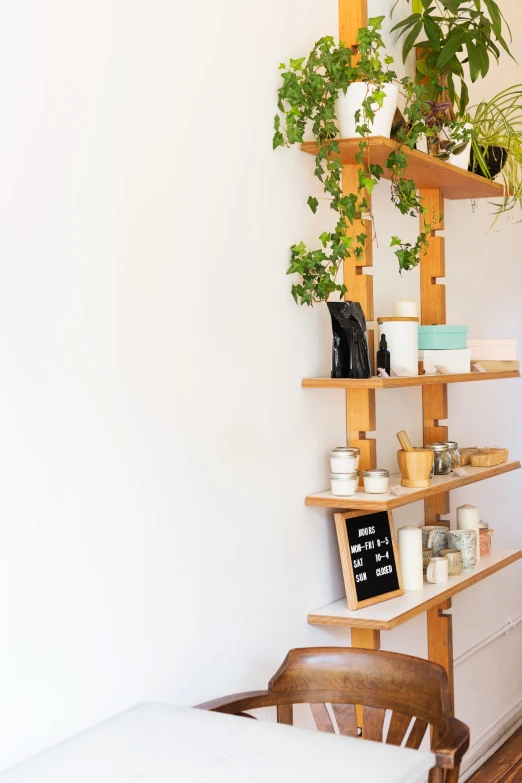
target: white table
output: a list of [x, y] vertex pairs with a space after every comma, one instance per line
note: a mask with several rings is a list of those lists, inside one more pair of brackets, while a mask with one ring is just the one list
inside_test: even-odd
[[344, 737], [334, 736], [287, 726], [162, 704], [148, 703], [123, 714], [0, 774], [0, 783], [154, 783], [290, 783], [315, 783], [319, 780], [342, 780], [369, 783], [422, 783], [435, 762], [433, 754]]

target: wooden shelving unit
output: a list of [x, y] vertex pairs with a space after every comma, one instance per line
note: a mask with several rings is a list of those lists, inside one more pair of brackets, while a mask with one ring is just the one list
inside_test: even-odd
[[[376, 495], [366, 494], [361, 488], [352, 496], [344, 498], [332, 495], [329, 490], [315, 494], [306, 497], [306, 505], [332, 508], [338, 510], [348, 510], [381, 511], [389, 510], [437, 495], [461, 487], [501, 475], [520, 468], [522, 464], [518, 461], [514, 461], [488, 468], [475, 468], [466, 466], [462, 469], [466, 472], [466, 476], [456, 476], [452, 474], [445, 476], [434, 476], [428, 489], [404, 489], [404, 494], [394, 496], [390, 494], [382, 495]], [[400, 473], [390, 475], [390, 486], [400, 484], [401, 478]]]
[[[428, 156], [424, 153], [403, 148], [408, 157], [408, 177], [414, 180], [420, 189], [443, 189], [445, 198], [456, 200], [480, 198], [502, 198], [505, 190], [501, 184]], [[368, 160], [383, 167], [388, 155], [400, 147], [399, 143], [384, 137], [373, 137], [368, 139], [369, 149]], [[360, 139], [339, 139], [339, 145], [341, 161], [346, 165], [356, 164], [355, 156], [359, 151]], [[317, 155], [317, 147], [312, 141], [302, 144], [302, 150], [312, 155]], [[388, 170], [384, 168], [383, 178], [390, 178]]]
[[[521, 558], [522, 552], [498, 552], [484, 559], [471, 571], [466, 571], [442, 585], [426, 585], [422, 591], [407, 592], [402, 596], [355, 611], [349, 611], [345, 599], [311, 613], [308, 619], [312, 624], [350, 627], [352, 646], [379, 650], [381, 630], [389, 630], [421, 613], [427, 613], [428, 658], [446, 668], [453, 694], [453, 661], [452, 616], [444, 612], [450, 608], [453, 596]], [[520, 378], [520, 372], [488, 372], [453, 375], [426, 375], [410, 378], [352, 380], [348, 379], [308, 378], [301, 383], [306, 388], [336, 388], [345, 390], [347, 443], [361, 450], [360, 470], [376, 467], [376, 441], [367, 434], [376, 431], [375, 390], [380, 389], [419, 386], [422, 392], [423, 443], [448, 440], [448, 413], [447, 392], [448, 384]], [[407, 490], [404, 495], [375, 498], [360, 491], [352, 498], [334, 498], [329, 491], [307, 496], [306, 504], [339, 510], [383, 511], [424, 499], [425, 525], [448, 524], [449, 492], [453, 489], [521, 468], [519, 462], [510, 462], [493, 468], [467, 468], [465, 476], [434, 477], [428, 490]], [[502, 185], [435, 159], [417, 151], [409, 151], [408, 177], [415, 181], [422, 201], [431, 215], [444, 216], [444, 199], [502, 198], [504, 191]], [[445, 286], [437, 281], [445, 277], [445, 239], [436, 232], [445, 228], [443, 218], [433, 226], [428, 247], [420, 265], [421, 305], [421, 323], [427, 325], [446, 324], [446, 303]], [[373, 266], [372, 243], [367, 243], [365, 256], [356, 263], [351, 257], [345, 261], [343, 270], [348, 299], [360, 302], [366, 317], [370, 350], [373, 356], [374, 332], [373, 276], [364, 272], [364, 268]], [[359, 28], [367, 24], [367, 0], [339, 0], [339, 38], [354, 47]], [[360, 139], [341, 139], [338, 144], [343, 165], [342, 186], [345, 196], [357, 191], [359, 166], [355, 159]], [[373, 163], [382, 165], [389, 154], [398, 147], [398, 143], [382, 137], [369, 138], [369, 157]], [[349, 230], [349, 236], [355, 237], [363, 231], [368, 235], [373, 234], [367, 221], [360, 219]], [[305, 143], [302, 148], [305, 153], [316, 154], [314, 143]], [[400, 477], [392, 475], [390, 484], [399, 483]]]
[[448, 582], [441, 584], [433, 584], [425, 583], [424, 590], [406, 592], [402, 596], [354, 611], [349, 610], [345, 598], [309, 613], [308, 622], [316, 625], [339, 626], [377, 630], [390, 630], [438, 605], [442, 601], [446, 601], [461, 592], [522, 558], [522, 552], [516, 550], [510, 551], [500, 550], [483, 559], [472, 569], [464, 570], [460, 575], [450, 577]]
[[435, 386], [453, 383], [460, 383], [521, 378], [520, 372], [515, 371], [501, 372], [473, 372], [462, 374], [428, 374], [403, 378], [391, 378], [385, 379], [378, 377], [374, 377], [367, 379], [343, 379], [321, 378], [304, 378], [301, 385], [305, 388], [362, 389], [379, 389], [421, 386]]

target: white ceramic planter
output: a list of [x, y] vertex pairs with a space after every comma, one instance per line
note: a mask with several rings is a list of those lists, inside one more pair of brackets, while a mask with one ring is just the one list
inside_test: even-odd
[[[471, 148], [471, 140], [466, 147], [464, 151], [457, 155], [451, 155], [449, 161], [451, 164], [463, 169], [467, 170], [469, 165]], [[470, 130], [472, 129], [472, 124], [466, 124], [466, 128]]]
[[[362, 111], [362, 102], [367, 96], [368, 92], [373, 92], [375, 87], [365, 82], [357, 82], [350, 85], [345, 95], [341, 92], [337, 100], [336, 108], [341, 138], [353, 138], [358, 137], [356, 130], [357, 123], [355, 119], [355, 114], [358, 110]], [[370, 136], [384, 136], [389, 138], [395, 112], [398, 105], [399, 89], [397, 84], [385, 84], [382, 88], [386, 95], [382, 107], [377, 109], [373, 124], [367, 123], [370, 127]], [[361, 112], [361, 125], [364, 120], [364, 114]]]

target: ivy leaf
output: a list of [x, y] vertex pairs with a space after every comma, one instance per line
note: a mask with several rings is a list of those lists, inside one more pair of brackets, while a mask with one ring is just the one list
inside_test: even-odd
[[306, 58], [307, 57], [301, 57], [303, 58], [294, 59], [290, 58], [290, 67], [295, 71], [303, 70], [302, 69], [302, 65]]
[[390, 247], [397, 246], [401, 246], [402, 244], [402, 242], [399, 237], [395, 236], [392, 236]]
[[446, 42], [441, 51], [437, 60], [436, 67], [439, 69], [447, 65], [461, 47], [466, 31], [460, 27], [455, 27], [449, 34]]
[[313, 197], [310, 196], [307, 201], [307, 203], [314, 214], [317, 212], [318, 204], [318, 202], [317, 198]]
[[273, 141], [273, 149], [275, 150], [276, 148], [281, 146], [284, 147], [285, 145], [284, 139], [282, 134], [279, 131], [274, 134]]
[[320, 236], [319, 238], [321, 241], [325, 249], [327, 244], [330, 240], [330, 234], [327, 232], [323, 232]]

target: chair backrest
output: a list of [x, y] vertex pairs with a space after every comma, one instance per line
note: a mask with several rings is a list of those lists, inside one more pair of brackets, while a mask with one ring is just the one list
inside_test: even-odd
[[[293, 705], [309, 703], [317, 728], [321, 731], [352, 736], [359, 736], [358, 726], [363, 725], [362, 738], [418, 749], [430, 724], [432, 728], [432, 746], [446, 733], [448, 720], [453, 714], [447, 674], [441, 666], [422, 659], [388, 652], [339, 647], [293, 649], [289, 652], [280, 668], [270, 681], [268, 690], [238, 694], [200, 706], [204, 708], [235, 714], [269, 706], [276, 707], [278, 723], [293, 724]], [[384, 734], [387, 710], [391, 712], [385, 739]]]

